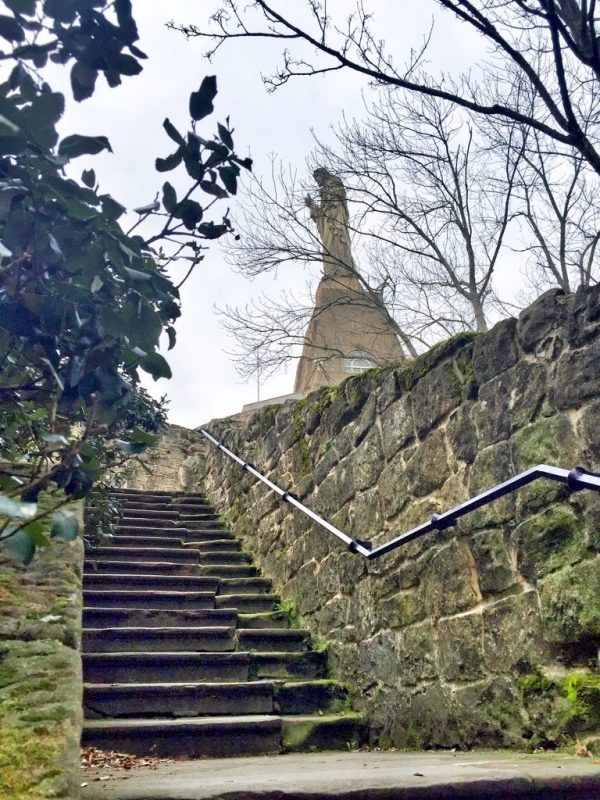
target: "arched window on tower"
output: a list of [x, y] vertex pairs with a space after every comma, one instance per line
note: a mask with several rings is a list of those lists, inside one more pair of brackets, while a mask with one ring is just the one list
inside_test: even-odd
[[371, 354], [365, 351], [358, 350], [350, 353], [344, 358], [344, 371], [349, 374], [359, 374], [378, 365]]

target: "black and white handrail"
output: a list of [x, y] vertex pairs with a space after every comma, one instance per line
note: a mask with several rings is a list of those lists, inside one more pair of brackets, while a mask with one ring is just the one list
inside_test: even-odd
[[531, 468], [458, 505], [443, 513], [433, 515], [430, 520], [376, 547], [366, 540], [354, 539], [322, 518], [298, 500], [293, 494], [280, 488], [257, 470], [222, 444], [205, 429], [200, 427], [199, 432], [244, 469], [264, 483], [284, 501], [290, 503], [346, 544], [350, 551], [361, 555], [370, 560], [374, 559], [432, 531], [442, 531], [456, 524], [459, 518], [539, 479], [547, 479], [564, 483], [573, 491], [588, 489], [600, 492], [600, 475], [589, 471], [581, 467], [576, 467], [570, 470], [554, 466], [540, 465]]

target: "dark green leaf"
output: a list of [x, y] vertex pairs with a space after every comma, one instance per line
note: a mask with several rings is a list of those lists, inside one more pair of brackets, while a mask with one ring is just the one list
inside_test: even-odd
[[145, 371], [152, 375], [155, 380], [159, 378], [171, 378], [172, 374], [171, 370], [166, 360], [159, 353], [153, 352], [155, 353], [150, 353], [141, 360], [140, 365]]
[[170, 350], [175, 346], [176, 340], [176, 330], [171, 326], [167, 326], [166, 331], [169, 342], [168, 350]]
[[64, 435], [59, 434], [55, 434], [44, 432], [39, 436], [43, 441], [47, 443], [52, 444], [68, 445], [68, 442]]
[[96, 183], [96, 178], [94, 169], [87, 169], [82, 172], [81, 178], [83, 183], [90, 188], [94, 187]]
[[165, 158], [157, 158], [155, 161], [155, 167], [158, 172], [164, 172], [173, 170], [182, 162], [183, 154], [181, 150], [179, 150]]
[[177, 198], [175, 190], [169, 182], [165, 182], [163, 186], [163, 204], [165, 208], [168, 213], [173, 213], [174, 210], [177, 204]]
[[61, 511], [58, 511], [53, 514], [52, 519], [51, 537], [57, 539], [69, 542], [74, 540], [78, 537], [79, 531], [79, 523], [77, 517], [65, 513]]
[[24, 41], [25, 35], [23, 28], [13, 17], [2, 15], [0, 15], [0, 36], [5, 39], [11, 41]]
[[36, 131], [40, 129], [49, 128], [57, 124], [61, 117], [64, 111], [64, 96], [60, 93], [54, 93], [48, 92], [37, 96], [30, 106], [24, 108], [21, 115], [21, 119], [25, 127], [32, 131]]
[[191, 94], [189, 104], [190, 114], [193, 120], [200, 120], [214, 111], [213, 101], [217, 93], [217, 85], [216, 76], [208, 76], [204, 78], [198, 91]]
[[26, 565], [30, 563], [35, 553], [36, 545], [34, 539], [21, 529], [13, 533], [14, 528], [8, 527], [0, 536], [0, 550], [5, 552], [14, 559]]
[[218, 170], [222, 181], [227, 190], [231, 195], [235, 195], [237, 192], [237, 180], [236, 176], [239, 171], [236, 167], [222, 167]]
[[218, 128], [219, 137], [224, 144], [231, 150], [233, 150], [234, 145], [231, 133], [225, 126], [218, 122], [217, 128]]
[[36, 0], [4, 0], [5, 4], [11, 11], [29, 16], [34, 16], [35, 10]]
[[148, 446], [151, 446], [155, 444], [156, 438], [151, 434], [145, 431], [138, 427], [136, 427], [133, 431], [129, 438], [131, 442], [144, 444]]
[[58, 150], [59, 154], [70, 158], [74, 158], [83, 155], [94, 155], [104, 150], [112, 151], [109, 141], [105, 136], [87, 136], [74, 134], [64, 138], [60, 143]]
[[114, 221], [118, 220], [127, 209], [121, 204], [109, 195], [101, 195], [100, 199], [101, 201], [103, 214], [111, 220]]
[[92, 96], [94, 91], [98, 74], [97, 70], [78, 60], [72, 68], [70, 76], [73, 95], [74, 99], [79, 102]]
[[179, 145], [184, 146], [186, 143], [184, 137], [179, 133], [175, 127], [167, 117], [163, 123], [163, 127], [168, 135], [173, 141]]
[[183, 201], [178, 203], [173, 213], [176, 218], [181, 219], [186, 227], [191, 230], [201, 221], [203, 214], [203, 210], [199, 203], [188, 198]]
[[205, 181], [201, 181], [200, 185], [203, 191], [220, 199], [224, 199], [228, 196], [226, 191], [221, 187], [214, 182]]
[[152, 275], [141, 271], [125, 267], [125, 271], [130, 278], [134, 281], [139, 282], [146, 282], [151, 280]]
[[121, 53], [117, 57], [114, 62], [116, 68], [121, 74], [129, 76], [137, 75], [142, 71], [142, 67], [139, 63], [133, 56]]

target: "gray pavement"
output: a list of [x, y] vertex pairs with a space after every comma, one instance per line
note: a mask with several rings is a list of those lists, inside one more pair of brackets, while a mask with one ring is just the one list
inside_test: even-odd
[[436, 800], [596, 800], [600, 800], [600, 759], [581, 758], [559, 755], [526, 755], [496, 751], [464, 753], [412, 753], [414, 752], [367, 752], [302, 754], [188, 761], [165, 763], [153, 768], [87, 770], [83, 777], [82, 800], [271, 800]]

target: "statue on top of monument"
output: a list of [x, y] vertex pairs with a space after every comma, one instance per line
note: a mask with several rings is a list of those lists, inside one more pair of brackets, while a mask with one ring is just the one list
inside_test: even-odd
[[314, 171], [313, 176], [320, 189], [320, 204], [314, 202], [310, 194], [305, 197], [305, 204], [309, 209], [311, 217], [316, 224], [323, 247], [324, 253], [324, 272], [326, 277], [335, 278], [355, 274], [356, 270], [351, 250], [351, 243], [349, 231], [349, 216], [345, 188], [340, 178], [333, 175], [325, 168], [319, 168]]

